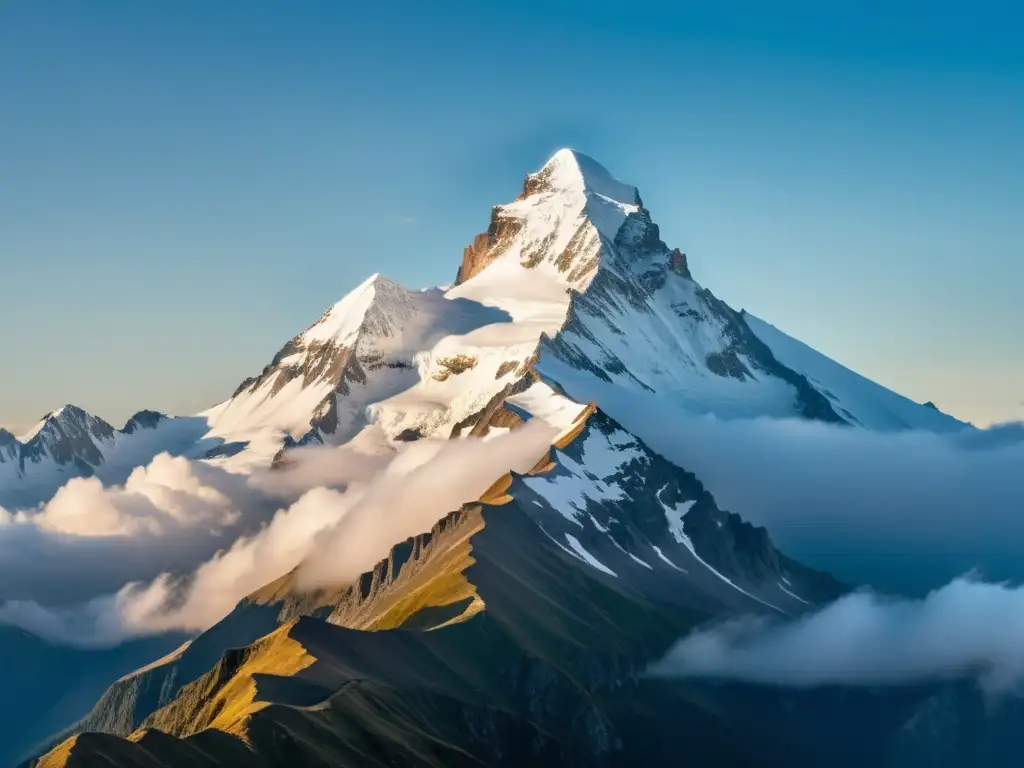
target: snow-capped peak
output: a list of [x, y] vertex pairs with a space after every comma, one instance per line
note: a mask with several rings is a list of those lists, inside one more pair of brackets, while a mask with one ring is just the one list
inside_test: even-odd
[[641, 210], [641, 200], [636, 187], [619, 181], [597, 161], [572, 149], [562, 149], [555, 153], [540, 171], [527, 177], [524, 187], [524, 200], [539, 198], [531, 201], [535, 206], [543, 201], [557, 204], [569, 213], [582, 212], [605, 239], [614, 240], [626, 217]]
[[636, 187], [619, 181], [605, 168], [593, 158], [571, 149], [561, 149], [553, 155], [539, 171], [528, 176], [524, 191], [528, 194], [539, 192], [561, 194], [582, 192], [591, 194], [620, 205], [636, 207], [640, 206], [640, 198]]
[[389, 316], [410, 302], [411, 292], [376, 272], [328, 310], [320, 319], [299, 336], [308, 343], [319, 342], [331, 342], [344, 345], [350, 344], [364, 327], [370, 313], [384, 317]]
[[[731, 418], [799, 416], [872, 428], [945, 428], [947, 420], [931, 408], [889, 398], [883, 390], [855, 383], [851, 372], [790, 349], [759, 327], [756, 319], [737, 313], [692, 279], [685, 254], [667, 247], [635, 187], [619, 181], [593, 158], [565, 148], [525, 179], [521, 196], [508, 204], [494, 206], [489, 228], [466, 249], [455, 286], [412, 291], [374, 273], [279, 350], [264, 370], [244, 381], [228, 399], [193, 419], [165, 419], [156, 412], [140, 412], [120, 431], [71, 404], [49, 414], [20, 441], [0, 431], [0, 492], [5, 474], [22, 482], [33, 475], [46, 480], [108, 468], [114, 450], [140, 439], [147, 445], [203, 427], [206, 435], [259, 460], [264, 447], [268, 463], [284, 440], [346, 442], [371, 423], [391, 439], [403, 441], [436, 435], [486, 434], [490, 428], [506, 429], [522, 417], [503, 405], [523, 396], [532, 402], [529, 413], [570, 413], [579, 402], [600, 401], [603, 386], [654, 393], [682, 410]], [[551, 404], [562, 399], [564, 392], [577, 403]]]
[[616, 179], [595, 160], [573, 150], [564, 149], [558, 151], [540, 170], [526, 176], [522, 193], [514, 202], [494, 207], [487, 232], [477, 236], [464, 253], [456, 284], [461, 285], [501, 259], [512, 273], [518, 267], [533, 269], [541, 266], [561, 289], [572, 288], [580, 291], [589, 284], [601, 262], [605, 243], [613, 243], [626, 222], [639, 216], [646, 217], [637, 189]]
[[20, 437], [19, 440], [24, 443], [30, 441], [46, 429], [81, 429], [102, 434], [112, 432], [113, 428], [101, 419], [93, 416], [83, 409], [73, 404], [67, 404], [44, 415], [41, 420]]

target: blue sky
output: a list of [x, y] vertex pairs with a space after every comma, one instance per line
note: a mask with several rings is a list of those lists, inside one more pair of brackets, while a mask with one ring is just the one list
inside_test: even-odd
[[524, 175], [562, 145], [590, 153], [622, 179], [638, 185], [667, 242], [688, 252], [696, 278], [734, 306], [746, 308], [873, 379], [979, 423], [1024, 417], [1024, 214], [1024, 48], [1018, 43], [1024, 15], [1012, 2], [782, 2], [668, 3], [542, 2], [212, 3], [205, 0], [32, 3], [0, 2], [0, 424], [20, 426], [69, 401], [118, 423], [140, 407], [191, 413], [227, 396], [242, 378], [261, 369], [281, 344], [374, 270], [414, 287], [451, 281], [463, 248], [487, 223], [491, 205], [514, 198]]

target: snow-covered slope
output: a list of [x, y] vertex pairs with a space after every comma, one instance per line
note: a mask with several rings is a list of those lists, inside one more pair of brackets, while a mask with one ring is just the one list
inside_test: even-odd
[[919, 404], [860, 375], [784, 333], [772, 325], [744, 311], [743, 317], [749, 328], [766, 344], [781, 363], [802, 374], [834, 404], [843, 418], [854, 424], [878, 431], [894, 431], [912, 429], [941, 433], [964, 429], [969, 425], [941, 412], [933, 405]]
[[318, 439], [328, 436], [335, 442], [344, 442], [366, 424], [366, 407], [409, 389], [430, 373], [421, 357], [445, 337], [463, 334], [504, 317], [501, 313], [475, 303], [448, 299], [440, 289], [410, 291], [381, 276], [375, 274], [329, 310], [316, 323], [287, 343], [259, 376], [244, 381], [232, 398], [203, 415], [209, 418], [215, 434], [229, 434], [236, 438], [271, 427], [299, 441], [312, 431]]
[[591, 377], [630, 390], [654, 392], [686, 410], [729, 418], [796, 416], [877, 429], [921, 428], [942, 431], [960, 427], [960, 423], [865, 380], [756, 319], [735, 311], [694, 280], [685, 254], [666, 245], [635, 187], [618, 181], [594, 160], [571, 150], [560, 150], [538, 172], [528, 175], [518, 199], [493, 208], [489, 228], [465, 249], [454, 287], [412, 291], [374, 274], [281, 349], [258, 375], [245, 380], [228, 400], [192, 419], [140, 421], [137, 429], [118, 430], [72, 406], [52, 414], [20, 441], [0, 430], [0, 504], [15, 486], [24, 498], [40, 500], [71, 476], [106, 472], [144, 462], [161, 450], [184, 451], [208, 458], [241, 471], [272, 460], [283, 447], [305, 442], [346, 442], [373, 421], [393, 440], [481, 433], [517, 423], [506, 401], [530, 387], [541, 373], [557, 388]]

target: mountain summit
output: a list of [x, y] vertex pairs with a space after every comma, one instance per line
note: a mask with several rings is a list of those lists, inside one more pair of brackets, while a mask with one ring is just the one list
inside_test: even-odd
[[[594, 266], [600, 239], [613, 240], [627, 218], [642, 210], [642, 203], [637, 189], [616, 179], [595, 160], [572, 150], [564, 149], [557, 152], [538, 172], [527, 175], [521, 195], [512, 203], [495, 206], [487, 232], [479, 235], [465, 251], [456, 282], [460, 284], [472, 278], [501, 255], [509, 251], [517, 250], [525, 267], [535, 266], [541, 259], [553, 254], [561, 258], [557, 264], [562, 272], [569, 272], [568, 281], [578, 288]], [[584, 268], [573, 270], [574, 263]]]

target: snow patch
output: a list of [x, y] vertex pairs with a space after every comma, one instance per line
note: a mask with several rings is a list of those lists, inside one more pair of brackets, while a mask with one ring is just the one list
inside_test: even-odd
[[686, 569], [679, 566], [672, 562], [657, 545], [651, 545], [653, 549], [659, 558], [673, 568], [684, 573], [689, 573]]
[[688, 501], [674, 507], [670, 507], [662, 502], [662, 506], [671, 532], [676, 541], [684, 545], [698, 562], [723, 581], [747, 596], [766, 606], [782, 613], [786, 612], [745, 590], [723, 574], [715, 569], [698, 554], [690, 538], [683, 529], [683, 519], [695, 502]]
[[616, 578], [618, 576], [613, 571], [599, 561], [585, 549], [579, 541], [573, 535], [566, 533], [565, 537], [571, 548], [584, 560], [593, 567]]
[[630, 558], [646, 568], [650, 570], [654, 570], [652, 566], [635, 555], [631, 553], [627, 552]]
[[778, 584], [779, 587], [784, 593], [800, 602], [805, 604], [810, 605], [811, 603], [796, 594], [789, 589], [780, 581]]

